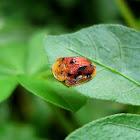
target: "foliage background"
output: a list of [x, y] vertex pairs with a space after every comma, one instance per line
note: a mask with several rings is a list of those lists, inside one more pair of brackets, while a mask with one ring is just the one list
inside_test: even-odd
[[[132, 27], [137, 29], [140, 28], [140, 15], [139, 17], [140, 2], [130, 0], [125, 2], [131, 10], [133, 20], [129, 21], [129, 17], [126, 16], [123, 8], [123, 4], [112, 0], [86, 0], [88, 1], [80, 0], [43, 0], [37, 1], [29, 0], [2, 0], [0, 7], [0, 45], [6, 42], [9, 46], [12, 46], [11, 40], [17, 41], [17, 45], [23, 45], [23, 43], [27, 44], [34, 40], [37, 42], [42, 42], [42, 33], [51, 34], [60, 34], [73, 32], [85, 27], [97, 24], [110, 23], [120, 24]], [[83, 125], [91, 121], [110, 115], [118, 113], [131, 113], [140, 114], [140, 108], [135, 106], [130, 106], [112, 102], [93, 99], [88, 100], [87, 104], [75, 113], [67, 111], [44, 101], [23, 88], [22, 86], [18, 86], [13, 92], [13, 94], [6, 100], [0, 104], [0, 140], [11, 140], [16, 138], [17, 140], [22, 139], [64, 139], [69, 133]], [[41, 33], [41, 38], [35, 37], [40, 35]], [[10, 56], [6, 56], [10, 60]], [[50, 79], [52, 79], [52, 75], [50, 75]], [[128, 12], [126, 15], [131, 15]], [[33, 64], [28, 64], [31, 66]], [[135, 21], [135, 25], [133, 24]]]

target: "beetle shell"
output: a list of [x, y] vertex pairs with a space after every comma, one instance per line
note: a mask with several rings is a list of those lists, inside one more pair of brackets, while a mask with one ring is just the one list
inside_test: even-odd
[[61, 57], [63, 58], [58, 58], [56, 62], [54, 64], [52, 68], [52, 70], [54, 77], [60, 81], [65, 81], [66, 86], [74, 86], [79, 85], [86, 82], [90, 80], [95, 76], [96, 72], [96, 67], [91, 61], [86, 58], [82, 57]]

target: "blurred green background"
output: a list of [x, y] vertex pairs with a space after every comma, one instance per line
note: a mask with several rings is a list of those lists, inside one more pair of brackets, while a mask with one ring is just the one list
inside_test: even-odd
[[[46, 32], [46, 34], [57, 34], [70, 33], [79, 30], [79, 29], [97, 24], [104, 24], [108, 23], [115, 24], [120, 24], [131, 27], [136, 29], [140, 28], [140, 2], [137, 0], [131, 0], [125, 1], [128, 7], [128, 11], [123, 7], [123, 3], [118, 2], [121, 0], [80, 0], [38, 0], [40, 1], [32, 0], [1, 0], [0, 5], [0, 44], [7, 42], [11, 42], [11, 40], [17, 41], [19, 44], [23, 42], [28, 42], [41, 32]], [[55, 140], [64, 139], [70, 132], [89, 122], [106, 116], [118, 113], [133, 113], [140, 114], [140, 108], [138, 107], [130, 106], [107, 101], [102, 101], [93, 99], [88, 101], [86, 105], [81, 108], [78, 112], [74, 113], [65, 110], [50, 104], [30, 93], [22, 87], [18, 86], [14, 91], [11, 97], [7, 100], [0, 104], [0, 140], [48, 140], [46, 139]], [[132, 21], [129, 21], [129, 19], [132, 15]], [[8, 43], [9, 46], [13, 44]]]

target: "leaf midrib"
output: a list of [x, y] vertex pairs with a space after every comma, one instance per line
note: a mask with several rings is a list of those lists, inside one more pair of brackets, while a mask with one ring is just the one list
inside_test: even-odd
[[79, 53], [72, 49], [66, 47], [67, 49], [77, 54], [78, 55], [83, 56], [81, 57], [85, 57], [99, 65], [104, 67], [111, 71], [120, 75], [124, 77], [134, 83], [138, 85], [139, 87], [140, 85], [140, 84], [135, 81], [131, 79], [125, 75], [111, 68], [104, 65], [103, 64], [91, 59], [90, 58]]

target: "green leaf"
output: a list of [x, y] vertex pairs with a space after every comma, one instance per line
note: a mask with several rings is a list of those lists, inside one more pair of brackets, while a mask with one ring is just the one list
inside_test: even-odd
[[[45, 31], [39, 31], [33, 35], [29, 41], [29, 44], [27, 44], [27, 40], [21, 39], [21, 35], [17, 36], [17, 41], [14, 36], [13, 38], [14, 35], [10, 38], [6, 40], [3, 39], [5, 38], [1, 38], [0, 46], [0, 83], [2, 83], [0, 87], [1, 91], [0, 98], [0, 102], [3, 101], [9, 97], [17, 85], [19, 83], [15, 79], [16, 76], [18, 78], [20, 83], [27, 89], [33, 93], [46, 100], [59, 106], [72, 111], [75, 111], [81, 107], [86, 101], [86, 97], [79, 95], [76, 91], [72, 89], [68, 89], [59, 83], [53, 82], [55, 81], [50, 79], [45, 80], [39, 79], [39, 77], [43, 77], [48, 78], [49, 75], [53, 75], [49, 67], [48, 61], [45, 50], [43, 46], [43, 42], [45, 35]], [[7, 76], [7, 79], [2, 78]], [[23, 76], [18, 76], [21, 75]]]
[[23, 34], [19, 33], [12, 32], [12, 35], [10, 35], [6, 32], [7, 33], [1, 33], [0, 36], [1, 37], [0, 40], [0, 102], [4, 101], [5, 100], [11, 95], [13, 91], [16, 87], [18, 84], [17, 80], [16, 79], [16, 75], [24, 73], [25, 66], [26, 46], [24, 40]]
[[1, 76], [0, 81], [0, 103], [9, 97], [13, 91], [16, 87], [18, 83], [16, 79], [14, 78], [16, 77], [4, 77], [2, 78]]
[[72, 87], [82, 94], [87, 96], [91, 98], [94, 98], [114, 101], [126, 104], [140, 105], [140, 46], [140, 32], [118, 25], [97, 25], [99, 26], [94, 26], [87, 28], [81, 30], [72, 34], [68, 34], [59, 36], [50, 36], [46, 37], [45, 44], [46, 51], [49, 59], [50, 64], [51, 68], [53, 64], [57, 58], [61, 57], [80, 56], [86, 57], [92, 61], [96, 65], [97, 69], [97, 74], [93, 79], [88, 82], [78, 86]]
[[138, 115], [122, 114], [118, 114], [120, 115], [115, 115], [111, 116], [95, 121], [92, 122], [75, 131], [69, 135], [66, 139], [67, 140], [85, 140], [104, 139], [110, 139], [129, 140], [140, 139], [140, 116]]
[[26, 47], [25, 43], [21, 42], [12, 42], [5, 44], [1, 46], [0, 47], [0, 73], [1, 71], [0, 75], [2, 75], [4, 73], [8, 75], [10, 74], [11, 75], [15, 75], [24, 73], [25, 66]]
[[64, 86], [60, 83], [58, 81], [54, 82], [51, 81], [46, 79], [46, 80], [34, 77], [24, 76], [18, 76], [18, 77], [20, 84], [31, 92], [35, 94], [41, 98], [55, 104], [56, 105], [69, 110], [72, 111], [77, 111], [86, 101], [85, 97], [80, 95], [80, 94], [71, 89], [68, 88]]
[[38, 32], [34, 34], [31, 38], [29, 42], [28, 52], [27, 55], [28, 59], [27, 64], [27, 73], [31, 75], [40, 73], [45, 71], [48, 70], [49, 66], [48, 65], [48, 61], [45, 50], [43, 46], [44, 38], [46, 34], [45, 31], [38, 31]]

